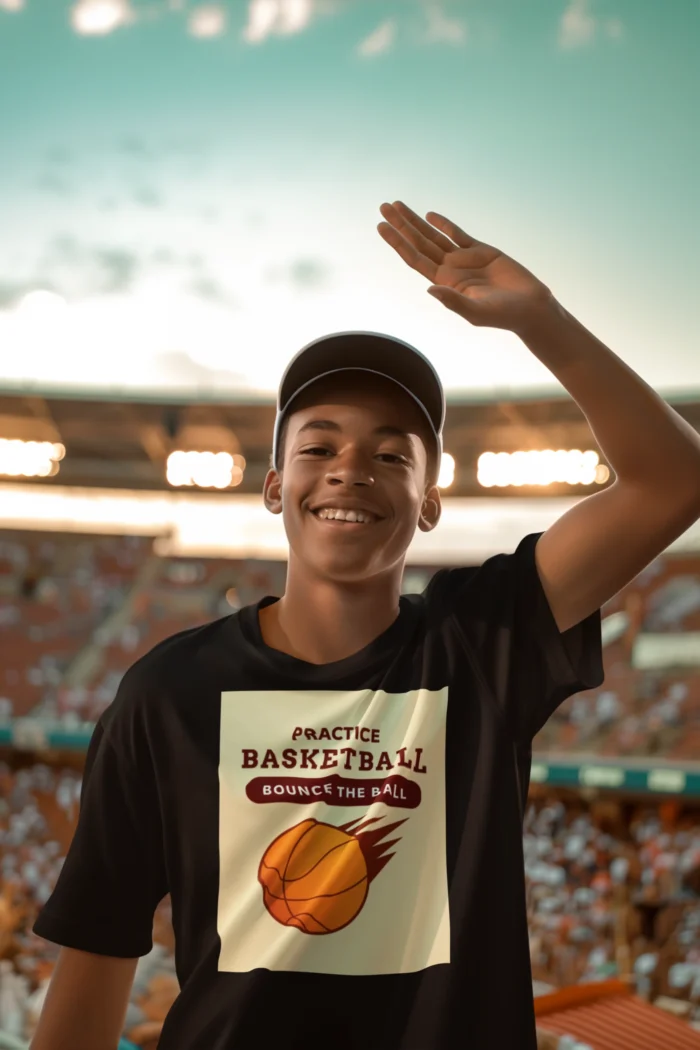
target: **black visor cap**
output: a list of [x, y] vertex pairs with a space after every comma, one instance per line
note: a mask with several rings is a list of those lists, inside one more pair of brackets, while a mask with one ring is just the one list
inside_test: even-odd
[[305, 346], [290, 362], [280, 383], [273, 443], [273, 465], [278, 468], [279, 439], [282, 427], [297, 397], [312, 384], [329, 375], [347, 370], [360, 371], [382, 376], [396, 383], [414, 400], [426, 418], [440, 451], [442, 446], [442, 432], [445, 416], [445, 398], [440, 380], [432, 364], [415, 348], [399, 339], [378, 333], [350, 331], [322, 337]]

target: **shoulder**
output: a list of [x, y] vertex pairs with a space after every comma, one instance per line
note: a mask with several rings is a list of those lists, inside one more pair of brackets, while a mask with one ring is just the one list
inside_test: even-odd
[[227, 624], [232, 617], [228, 616], [194, 628], [189, 628], [165, 638], [132, 665], [126, 673], [123, 680], [129, 684], [153, 684], [178, 681], [183, 672], [204, 647], [217, 644]]
[[186, 629], [164, 639], [131, 665], [122, 677], [114, 700], [100, 718], [98, 725], [103, 732], [109, 732], [116, 722], [130, 721], [135, 716], [143, 717], [169, 699], [197, 673], [199, 655], [203, 649], [222, 644], [222, 636], [231, 617], [227, 616], [201, 626]]
[[514, 552], [493, 555], [479, 565], [438, 570], [431, 579], [423, 595], [428, 612], [437, 615], [458, 610], [461, 615], [472, 614], [475, 618], [487, 617], [515, 599], [517, 593], [536, 587], [538, 582], [535, 558], [535, 548], [541, 533], [527, 535], [521, 540]]

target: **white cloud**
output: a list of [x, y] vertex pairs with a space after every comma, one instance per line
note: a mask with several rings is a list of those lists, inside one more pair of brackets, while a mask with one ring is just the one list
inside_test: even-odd
[[313, 0], [250, 0], [248, 11], [248, 22], [243, 31], [243, 39], [250, 44], [259, 44], [272, 35], [293, 35], [308, 27], [315, 12]]
[[188, 31], [192, 36], [202, 39], [217, 37], [225, 31], [227, 18], [225, 9], [216, 3], [197, 7], [191, 11], [188, 21]]
[[620, 39], [624, 34], [624, 25], [620, 19], [615, 18], [607, 21], [603, 26], [607, 36], [613, 39]]
[[25, 293], [22, 297], [16, 308], [18, 312], [23, 311], [26, 313], [39, 311], [44, 312], [51, 310], [66, 308], [67, 304], [65, 299], [58, 294], [51, 291], [38, 289]]
[[135, 16], [128, 0], [78, 0], [71, 9], [71, 23], [75, 31], [81, 35], [105, 35], [133, 21]]
[[310, 23], [313, 13], [313, 0], [282, 0], [280, 14], [278, 20], [278, 32], [285, 35], [297, 33], [303, 29]]
[[559, 27], [558, 44], [563, 49], [571, 49], [584, 46], [593, 41], [596, 31], [596, 21], [589, 11], [588, 0], [571, 0], [570, 4], [561, 17]]
[[10, 12], [18, 12], [23, 9], [26, 0], [0, 0], [0, 9]]
[[359, 44], [357, 50], [358, 54], [364, 57], [372, 57], [386, 52], [390, 49], [394, 42], [397, 34], [397, 22], [393, 19], [389, 19], [381, 24]]
[[590, 0], [570, 0], [569, 5], [560, 19], [558, 37], [558, 44], [561, 49], [568, 50], [583, 47], [592, 43], [600, 28], [608, 38], [618, 39], [623, 35], [624, 26], [621, 20], [616, 18], [603, 22], [592, 14], [590, 8]]
[[248, 22], [243, 32], [243, 39], [252, 44], [261, 42], [274, 31], [278, 16], [278, 0], [251, 0], [248, 11]]
[[431, 3], [426, 9], [428, 24], [424, 39], [428, 43], [445, 43], [460, 44], [466, 41], [467, 35], [467, 29], [466, 22], [462, 19], [447, 16], [437, 4]]

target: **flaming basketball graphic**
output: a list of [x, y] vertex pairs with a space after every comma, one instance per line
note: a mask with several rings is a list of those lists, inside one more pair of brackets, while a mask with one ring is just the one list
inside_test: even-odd
[[353, 921], [363, 908], [370, 884], [395, 854], [385, 852], [401, 839], [383, 840], [406, 820], [366, 830], [380, 818], [372, 818], [361, 822], [355, 820], [338, 827], [311, 819], [303, 820], [276, 837], [266, 850], [259, 865], [258, 879], [263, 889], [263, 901], [270, 915], [282, 925], [294, 927], [307, 934], [326, 934], [338, 931]]

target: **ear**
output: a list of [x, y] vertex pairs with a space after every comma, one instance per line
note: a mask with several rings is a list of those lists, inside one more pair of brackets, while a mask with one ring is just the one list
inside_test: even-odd
[[274, 469], [270, 469], [266, 476], [263, 488], [263, 501], [268, 511], [274, 514], [282, 514], [282, 483], [281, 474]]
[[432, 486], [426, 493], [418, 522], [418, 526], [419, 530], [426, 533], [432, 531], [437, 525], [440, 519], [442, 510], [440, 492], [437, 486]]

